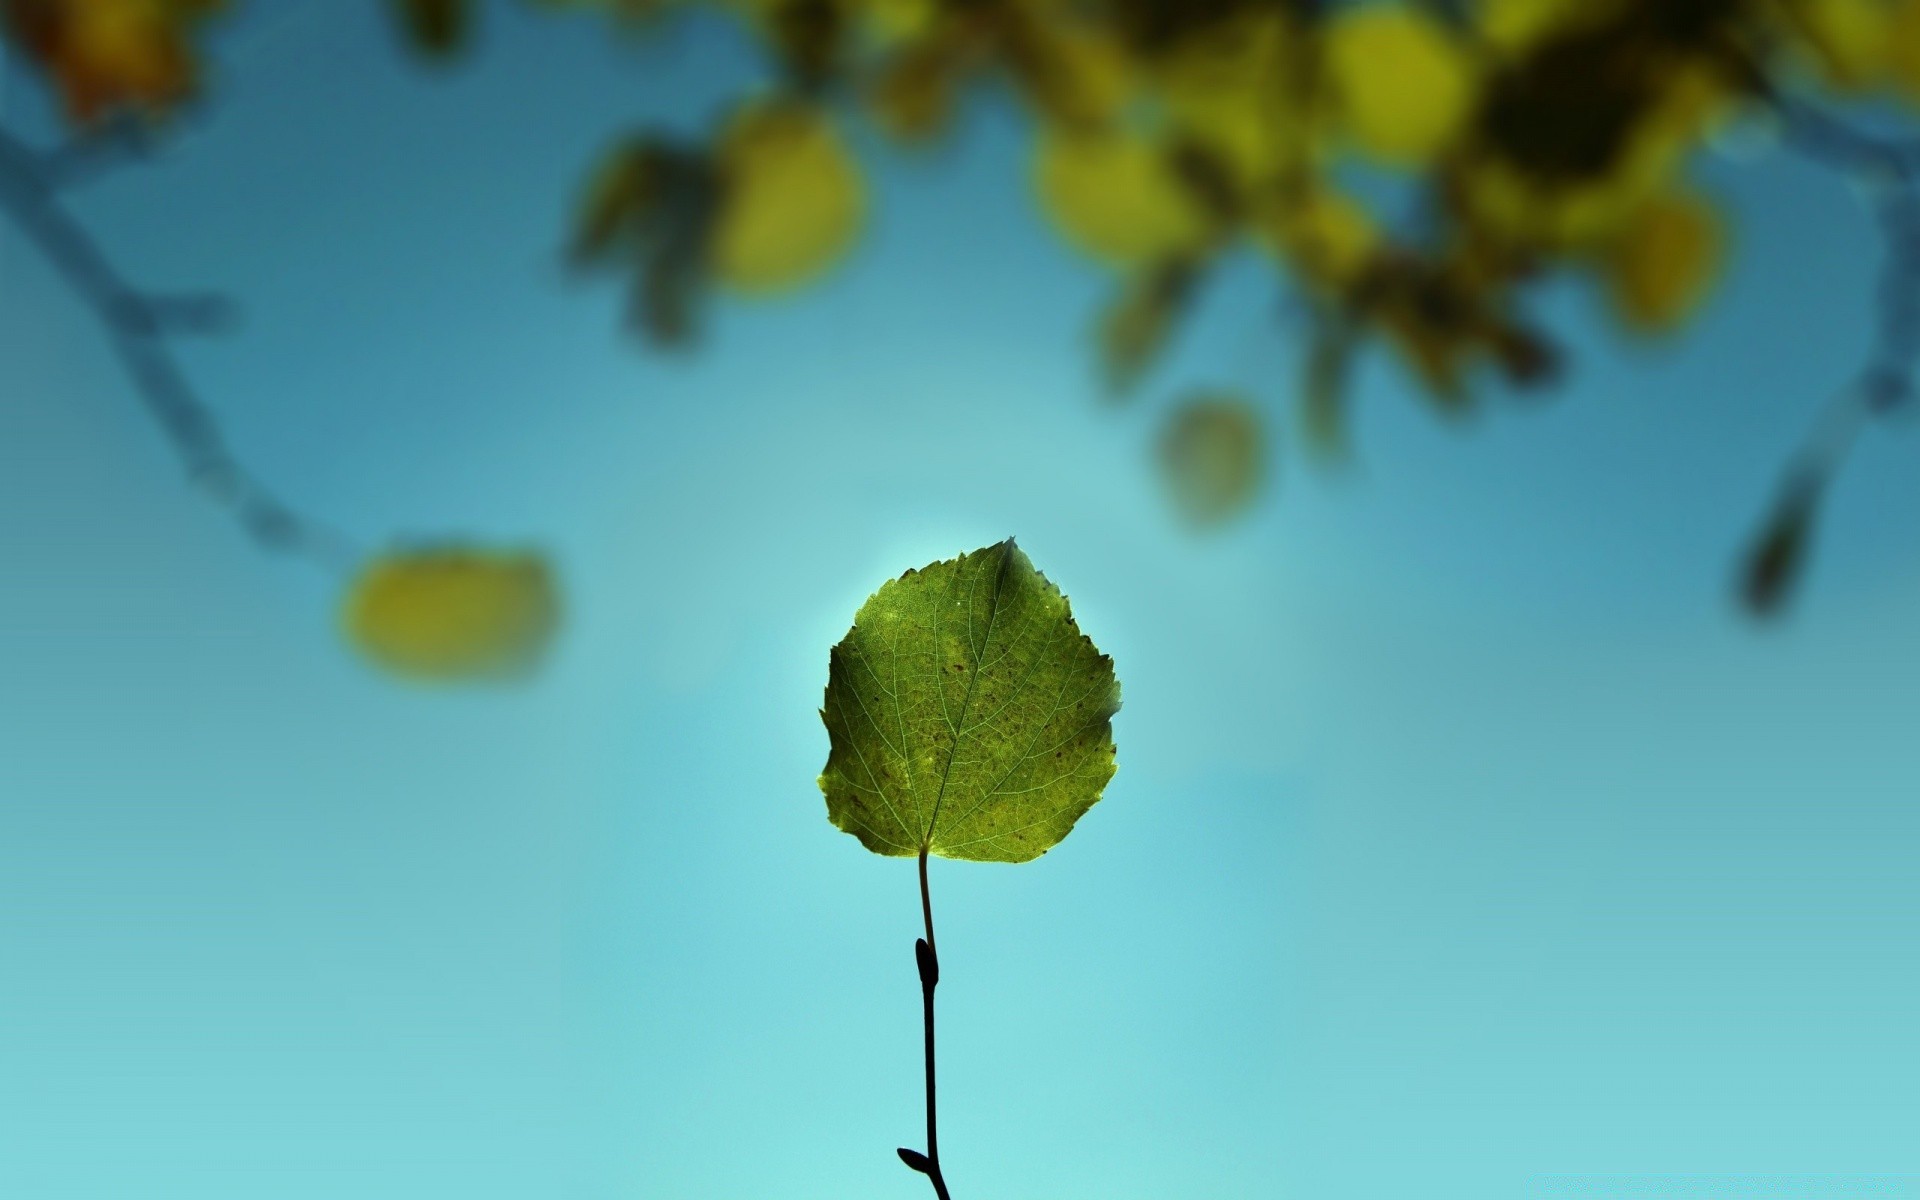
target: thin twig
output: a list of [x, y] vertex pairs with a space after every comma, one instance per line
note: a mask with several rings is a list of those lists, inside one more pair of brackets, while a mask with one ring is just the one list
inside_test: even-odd
[[1915, 390], [1915, 367], [1920, 358], [1920, 140], [1887, 138], [1868, 133], [1816, 107], [1776, 93], [1767, 97], [1782, 124], [1782, 142], [1810, 160], [1845, 174], [1867, 193], [1875, 208], [1885, 247], [1878, 286], [1879, 319], [1868, 361], [1822, 410], [1783, 472], [1767, 519], [1749, 554], [1741, 587], [1749, 607], [1764, 614], [1780, 608], [1805, 561], [1814, 510], [1870, 419], [1909, 405]]
[[227, 448], [215, 418], [186, 379], [167, 342], [171, 333], [212, 328], [226, 321], [231, 310], [222, 302], [196, 297], [160, 297], [130, 285], [58, 198], [59, 172], [48, 172], [49, 159], [0, 127], [0, 209], [37, 248], [79, 298], [94, 312], [141, 400], [183, 462], [192, 481], [233, 512], [247, 532], [263, 546], [299, 553], [337, 569], [359, 557], [345, 537], [291, 508], [248, 473]]
[[928, 851], [923, 848], [919, 854], [918, 873], [926, 937], [916, 940], [916, 962], [922, 986], [924, 1028], [927, 1149], [924, 1154], [903, 1147], [896, 1152], [907, 1166], [929, 1177], [938, 1200], [950, 1200], [939, 1158], [937, 1131], [934, 1002], [934, 991], [938, 981], [939, 970], [928, 881]]

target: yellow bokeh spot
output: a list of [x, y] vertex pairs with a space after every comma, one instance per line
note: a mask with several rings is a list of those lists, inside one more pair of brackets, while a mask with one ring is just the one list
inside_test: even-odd
[[1179, 177], [1160, 145], [1139, 135], [1117, 131], [1096, 132], [1049, 129], [1040, 138], [1036, 171], [1037, 183], [1046, 210], [1075, 244], [1092, 255], [1119, 265], [1135, 265], [1197, 252], [1211, 237], [1212, 225], [1192, 189]]
[[1639, 332], [1658, 333], [1674, 329], [1695, 311], [1717, 275], [1723, 247], [1721, 224], [1715, 209], [1698, 194], [1676, 190], [1659, 195], [1636, 209], [1604, 253], [1602, 271], [1614, 310], [1624, 323]]
[[1469, 58], [1444, 27], [1425, 13], [1395, 4], [1378, 4], [1346, 9], [1332, 20], [1324, 37], [1328, 84], [1347, 133], [1362, 151], [1388, 164], [1417, 167], [1430, 161], [1453, 142], [1469, 118], [1475, 94], [1475, 75]]
[[342, 619], [350, 640], [372, 660], [398, 675], [446, 682], [518, 676], [537, 664], [558, 622], [557, 592], [545, 559], [534, 553], [448, 548], [394, 552], [375, 557], [364, 566], [346, 596]]
[[710, 247], [710, 262], [719, 280], [740, 291], [762, 293], [782, 290], [805, 282], [834, 264], [852, 244], [865, 218], [866, 190], [859, 168], [839, 134], [819, 111], [798, 103], [769, 101], [751, 104], [738, 113], [724, 131], [716, 154], [724, 191]]

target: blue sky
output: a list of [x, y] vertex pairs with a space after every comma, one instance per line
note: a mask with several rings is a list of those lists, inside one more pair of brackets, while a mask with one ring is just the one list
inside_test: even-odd
[[[846, 268], [793, 303], [718, 308], [700, 353], [655, 354], [620, 331], [618, 289], [570, 279], [557, 254], [568, 204], [594, 151], [632, 124], [698, 129], [755, 70], [722, 29], [624, 46], [591, 20], [499, 11], [471, 61], [428, 73], [396, 51], [376, 5], [260, 4], [217, 41], [216, 101], [162, 155], [89, 186], [74, 205], [135, 278], [237, 296], [242, 326], [185, 348], [186, 365], [250, 466], [363, 541], [465, 534], [543, 544], [564, 573], [569, 621], [546, 672], [523, 688], [455, 693], [400, 686], [357, 663], [334, 633], [339, 579], [259, 552], [186, 487], [85, 314], [11, 231], [0, 233], [0, 1196], [75, 1198], [877, 1197], [924, 1194], [890, 1151], [920, 1141], [914, 873], [831, 828], [816, 789], [827, 651], [871, 589], [901, 570], [1016, 534], [1118, 665], [1117, 779], [1066, 844], [1029, 866], [934, 864], [941, 947], [942, 1152], [957, 1196], [1020, 1200], [1602, 1196], [1908, 1196], [1920, 1191], [1916, 835], [1920, 833], [1920, 480], [1911, 428], [1870, 430], [1827, 509], [1813, 576], [1790, 620], [1757, 629], [1729, 604], [1729, 566], [1810, 414], [1867, 347], [1875, 247], [1868, 215], [1840, 182], [1781, 157], [1701, 166], [1733, 215], [1736, 258], [1718, 297], [1686, 340], [1657, 349], [1621, 342], [1581, 288], [1553, 290], [1546, 311], [1577, 343], [1573, 384], [1546, 404], [1498, 399], [1462, 426], [1434, 420], [1385, 360], [1359, 374], [1355, 467], [1327, 472], [1286, 454], [1273, 494], [1246, 522], [1207, 538], [1177, 524], [1150, 469], [1156, 423], [1185, 386], [1239, 386], [1285, 414], [1300, 349], [1256, 263], [1230, 266], [1136, 407], [1103, 405], [1085, 339], [1106, 281], [1047, 231], [1026, 190], [1026, 131], [992, 101], [974, 107], [955, 143], [878, 170], [874, 227]], [[31, 86], [9, 81], [15, 127], [48, 128]]]

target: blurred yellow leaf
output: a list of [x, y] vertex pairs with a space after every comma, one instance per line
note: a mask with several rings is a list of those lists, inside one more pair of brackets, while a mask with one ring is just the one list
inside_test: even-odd
[[884, 47], [919, 37], [934, 25], [941, 11], [939, 0], [866, 0], [858, 6], [864, 32], [877, 44]]
[[187, 97], [194, 88], [197, 69], [187, 37], [192, 26], [219, 5], [188, 0], [4, 0], [3, 14], [8, 34], [57, 81], [69, 117], [84, 124], [119, 110], [161, 111]]
[[1244, 512], [1262, 487], [1266, 466], [1263, 427], [1257, 411], [1236, 395], [1203, 393], [1187, 398], [1172, 416], [1159, 441], [1159, 462], [1176, 510], [1193, 525], [1204, 527], [1216, 526]]
[[1913, 104], [1920, 105], [1920, 0], [1899, 0], [1889, 23], [1888, 40], [1888, 68], [1893, 81]]
[[1659, 195], [1637, 209], [1604, 255], [1601, 266], [1615, 313], [1630, 327], [1643, 332], [1666, 332], [1678, 326], [1697, 308], [1717, 274], [1724, 240], [1715, 209], [1697, 194], [1677, 190]]
[[1052, 128], [1042, 132], [1038, 150], [1036, 181], [1047, 211], [1073, 242], [1088, 253], [1118, 265], [1136, 265], [1194, 254], [1210, 240], [1213, 225], [1191, 187], [1180, 177], [1162, 146], [1141, 136], [1120, 131], [1096, 132]]
[[1784, 5], [1790, 28], [1798, 35], [1824, 79], [1831, 86], [1845, 90], [1861, 90], [1881, 83], [1888, 67], [1894, 29], [1893, 12], [1885, 0], [1792, 0]]
[[1449, 32], [1425, 12], [1396, 4], [1372, 4], [1343, 9], [1331, 20], [1325, 34], [1326, 69], [1332, 96], [1350, 136], [1365, 153], [1390, 164], [1417, 166], [1429, 162], [1453, 142], [1469, 117], [1476, 87], [1471, 61]]
[[398, 675], [444, 682], [505, 678], [523, 674], [539, 662], [558, 623], [558, 599], [546, 559], [535, 553], [448, 547], [399, 551], [375, 557], [364, 565], [346, 597], [342, 619], [350, 640], [372, 660]]
[[715, 154], [722, 181], [723, 196], [710, 247], [711, 264], [718, 279], [739, 291], [765, 293], [800, 285], [830, 267], [849, 249], [864, 222], [867, 192], [858, 166], [836, 130], [818, 109], [793, 101], [760, 101], [746, 106], [729, 122]]

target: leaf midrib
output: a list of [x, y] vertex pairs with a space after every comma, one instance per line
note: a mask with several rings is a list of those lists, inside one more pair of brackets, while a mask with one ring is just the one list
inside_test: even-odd
[[979, 669], [996, 624], [1003, 590], [1014, 549], [1014, 540], [1010, 538], [1000, 544], [1001, 559], [996, 572], [987, 625], [978, 650], [969, 645], [970, 664], [968, 684], [957, 723], [950, 722], [952, 733], [940, 783], [930, 817], [921, 838], [921, 853], [930, 851], [953, 762], [957, 755], [960, 739], [978, 682]]

